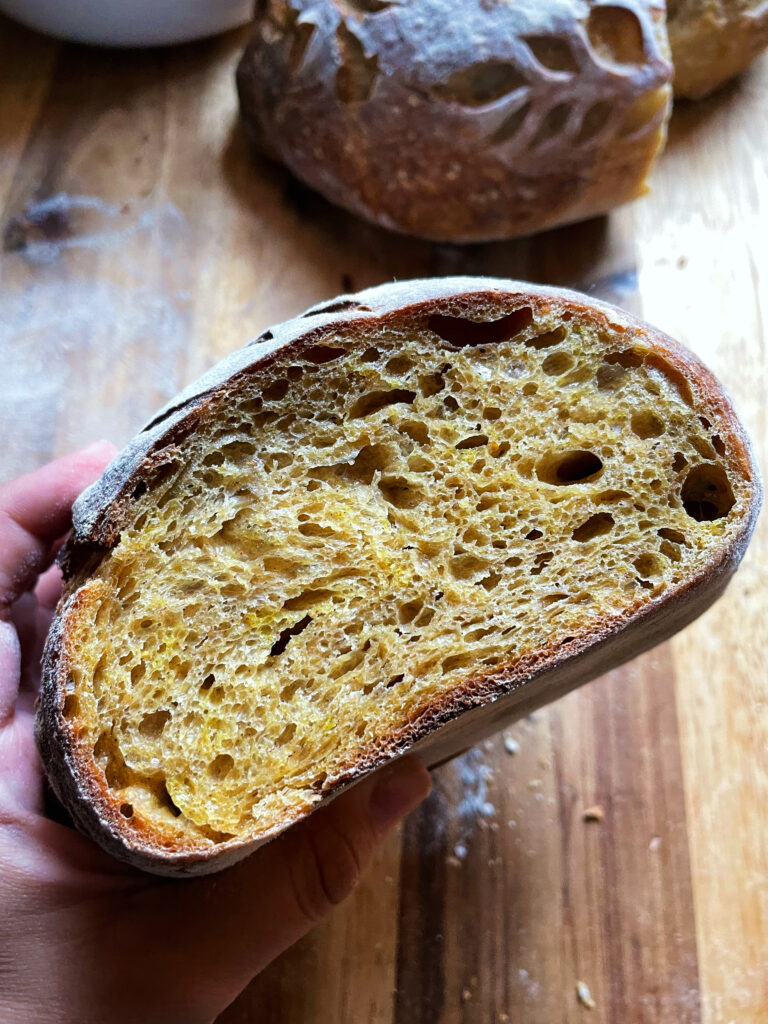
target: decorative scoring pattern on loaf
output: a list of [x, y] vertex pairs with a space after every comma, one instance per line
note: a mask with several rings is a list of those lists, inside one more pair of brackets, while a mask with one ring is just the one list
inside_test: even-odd
[[390, 228], [426, 237], [464, 241], [514, 236], [600, 213], [641, 193], [649, 166], [663, 141], [669, 111], [671, 67], [668, 58], [663, 4], [657, 0], [624, 0], [620, 3], [551, 0], [538, 4], [487, 3], [482, 0], [463, 0], [459, 8], [448, 0], [356, 0], [262, 0], [257, 9], [254, 37], [239, 66], [239, 89], [244, 119], [262, 146], [331, 200]]

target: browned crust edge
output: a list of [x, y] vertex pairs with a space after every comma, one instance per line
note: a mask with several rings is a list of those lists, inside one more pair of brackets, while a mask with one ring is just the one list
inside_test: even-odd
[[[389, 284], [323, 304], [264, 333], [257, 341], [230, 355], [166, 406], [111, 464], [100, 479], [79, 498], [73, 511], [74, 531], [60, 559], [73, 588], [84, 582], [107, 550], [119, 541], [122, 509], [137, 485], [149, 484], [175, 454], [177, 441], [195, 428], [212, 400], [236, 389], [243, 377], [345, 328], [397, 325], [435, 313], [468, 314], [488, 302], [505, 303], [500, 313], [530, 304], [540, 314], [553, 308], [604, 321], [644, 341], [684, 373], [700, 402], [729, 441], [729, 466], [753, 487], [737, 536], [715, 550], [710, 564], [699, 574], [639, 608], [634, 607], [558, 647], [546, 648], [493, 673], [469, 678], [442, 699], [422, 709], [331, 781], [314, 806], [322, 805], [368, 773], [408, 751], [431, 765], [667, 638], [703, 612], [720, 596], [747, 548], [762, 501], [762, 485], [748, 438], [719, 382], [693, 354], [667, 336], [621, 310], [570, 291], [486, 278], [447, 278]], [[218, 870], [236, 862], [315, 808], [309, 806], [253, 841], [233, 840], [214, 847], [189, 849], [149, 826], [126, 822], [95, 765], [78, 747], [77, 737], [62, 712], [68, 678], [67, 621], [77, 605], [77, 590], [61, 602], [44, 651], [42, 688], [36, 723], [37, 744], [51, 785], [79, 828], [116, 857], [145, 870], [168, 875], [196, 875]]]

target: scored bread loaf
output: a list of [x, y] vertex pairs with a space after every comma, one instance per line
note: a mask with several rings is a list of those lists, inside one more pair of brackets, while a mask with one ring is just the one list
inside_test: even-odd
[[662, 0], [622, 0], [621, 4], [581, 0], [540, 0], [536, 3], [489, 3], [485, 0], [297, 0], [259, 0], [253, 36], [237, 71], [240, 102], [245, 125], [256, 144], [331, 201], [387, 228], [430, 239], [464, 242], [514, 237], [600, 214], [643, 193], [648, 171], [665, 138], [672, 79]]
[[668, 30], [674, 65], [674, 90], [676, 96], [698, 99], [713, 91], [729, 79], [745, 70], [758, 54], [768, 48], [768, 0], [668, 0]]
[[62, 553], [65, 587], [47, 644], [36, 735], [50, 781], [78, 825], [116, 855], [150, 871], [184, 874], [215, 870], [245, 855], [368, 772], [410, 750], [431, 766], [674, 633], [718, 597], [746, 548], [760, 504], [760, 483], [747, 438], [718, 382], [690, 352], [630, 315], [572, 292], [492, 279], [453, 278], [390, 284], [324, 304], [274, 329], [219, 364], [160, 412], [74, 506], [74, 532]]

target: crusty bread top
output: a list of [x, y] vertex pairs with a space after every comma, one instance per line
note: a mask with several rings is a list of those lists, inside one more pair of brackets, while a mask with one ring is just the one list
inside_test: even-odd
[[693, 99], [700, 99], [716, 89], [731, 78], [743, 72], [756, 57], [768, 47], [768, 0], [668, 0], [668, 31], [675, 69], [674, 88], [676, 96]]
[[677, 628], [715, 597], [743, 553], [758, 508], [760, 487], [743, 432], [718, 384], [690, 353], [622, 312], [568, 292], [484, 279], [451, 279], [385, 286], [316, 307], [228, 359], [162, 411], [75, 506], [75, 534], [63, 556], [69, 577], [47, 649], [39, 738], [51, 779], [79, 823], [115, 852], [159, 870], [218, 866], [285, 827], [339, 788], [460, 714], [503, 697], [510, 715], [535, 693], [538, 704]]
[[253, 39], [243, 57], [237, 76], [245, 123], [260, 146], [330, 200], [390, 229], [430, 238], [463, 242], [517, 236], [601, 213], [642, 193], [649, 167], [663, 142], [669, 109], [671, 72], [662, 0], [625, 0], [619, 5], [580, 0], [492, 3], [481, 0], [409, 0], [405, 3], [334, 0], [268, 0], [257, 5]]

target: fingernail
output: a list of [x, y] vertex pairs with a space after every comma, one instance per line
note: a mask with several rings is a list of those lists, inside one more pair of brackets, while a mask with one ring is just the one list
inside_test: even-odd
[[386, 771], [371, 793], [370, 810], [375, 826], [383, 833], [404, 817], [428, 795], [432, 788], [429, 774], [422, 764], [413, 758], [401, 762]]

